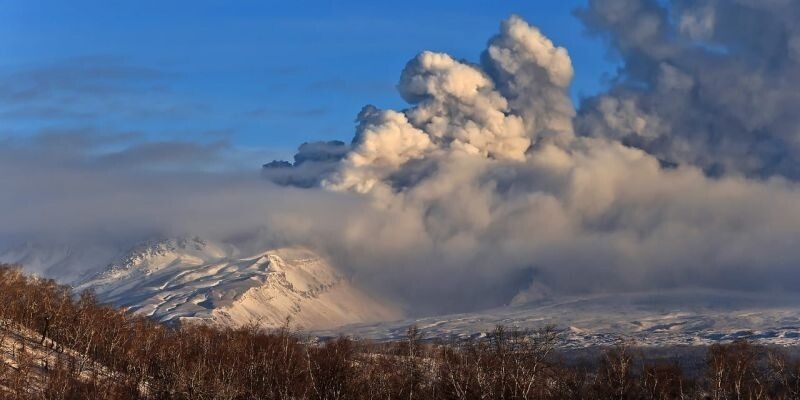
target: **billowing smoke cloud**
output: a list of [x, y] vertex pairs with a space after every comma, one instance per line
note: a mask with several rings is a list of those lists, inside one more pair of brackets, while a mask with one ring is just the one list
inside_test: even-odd
[[281, 185], [308, 188], [319, 186], [323, 177], [335, 171], [339, 163], [347, 154], [350, 149], [344, 142], [338, 141], [303, 143], [294, 157], [294, 162], [276, 160], [263, 165], [262, 175], [269, 180]]
[[[491, 40], [478, 65], [456, 60], [445, 54], [422, 52], [406, 65], [397, 88], [412, 107], [403, 111], [381, 110], [368, 106], [362, 110], [352, 148], [336, 171], [321, 181], [326, 189], [363, 193], [389, 220], [354, 222], [348, 231], [364, 249], [356, 254], [371, 265], [388, 264], [377, 279], [406, 283], [417, 299], [442, 305], [442, 299], [456, 299], [446, 307], [474, 307], [476, 293], [487, 297], [486, 302], [530, 300], [554, 292], [577, 292], [601, 290], [631, 290], [690, 285], [747, 288], [790, 287], [797, 282], [792, 264], [799, 256], [790, 239], [800, 233], [800, 196], [794, 183], [778, 178], [759, 180], [738, 175], [709, 177], [703, 163], [646, 152], [624, 139], [624, 124], [652, 136], [645, 117], [623, 116], [596, 121], [593, 99], [577, 119], [582, 135], [575, 135], [573, 128], [574, 111], [567, 92], [573, 73], [568, 53], [516, 16], [502, 23], [500, 33]], [[698, 113], [710, 120], [729, 117], [707, 108]], [[734, 132], [729, 140], [747, 143], [752, 139]], [[656, 24], [657, 20], [641, 15], [629, 18]], [[633, 112], [638, 99], [619, 106]], [[671, 137], [673, 128], [662, 125], [664, 135]], [[607, 14], [628, 16], [622, 9]], [[615, 134], [599, 134], [591, 129], [606, 130]], [[608, 119], [617, 123], [614, 127], [604, 125]]]
[[[716, 34], [729, 6], [706, 1], [698, 8], [676, 4], [680, 27], [668, 28], [669, 13], [655, 2], [629, 0], [592, 3], [581, 15], [596, 32], [606, 34], [627, 60], [622, 76], [610, 92], [589, 100], [577, 114], [567, 93], [574, 70], [567, 52], [516, 16], [504, 22], [477, 65], [435, 52], [421, 52], [404, 68], [397, 88], [410, 107], [404, 110], [361, 109], [353, 143], [328, 142], [303, 144], [293, 163], [275, 162], [266, 165], [262, 176], [238, 172], [198, 172], [167, 164], [153, 170], [152, 163], [135, 164], [136, 157], [90, 149], [52, 160], [42, 156], [50, 146], [8, 143], [2, 146], [0, 186], [15, 189], [0, 196], [0, 207], [7, 211], [0, 220], [0, 238], [34, 237], [46, 233], [122, 242], [154, 235], [192, 234], [232, 241], [308, 245], [329, 255], [359, 282], [406, 305], [411, 314], [469, 310], [562, 293], [635, 290], [685, 286], [796, 290], [800, 281], [795, 264], [800, 258], [800, 187], [791, 178], [796, 157], [790, 143], [790, 124], [777, 118], [798, 102], [772, 78], [791, 86], [798, 82], [777, 58], [761, 70], [751, 63], [769, 42], [786, 36], [746, 41], [743, 33]], [[737, 86], [746, 78], [782, 93], [772, 102], [753, 103], [754, 118], [745, 118], [740, 98], [758, 91], [731, 91], [712, 101], [700, 85], [700, 62], [714, 62], [718, 58], [742, 61], [718, 64]], [[171, 143], [186, 150], [183, 165], [196, 165], [199, 159], [224, 163], [229, 148]], [[662, 90], [679, 92], [690, 85], [692, 95], [661, 101]], [[759, 18], [767, 19], [786, 2], [768, 2]], [[669, 63], [650, 68], [652, 58], [670, 54]], [[759, 146], [775, 140], [778, 159]], [[715, 36], [729, 38], [729, 48], [717, 48]], [[627, 75], [639, 72], [652, 80], [627, 80]], [[93, 165], [122, 165], [105, 170]], [[263, 177], [283, 186], [267, 184]]]
[[696, 165], [713, 175], [743, 174], [756, 177], [779, 175], [795, 180], [800, 178], [800, 116], [796, 111], [800, 98], [800, 28], [796, 22], [800, 16], [800, 5], [797, 1], [717, 0], [672, 0], [668, 9], [656, 0], [591, 0], [588, 7], [577, 12], [591, 31], [606, 38], [623, 63], [608, 92], [589, 99], [582, 105], [577, 127], [581, 134], [620, 140], [671, 163]]

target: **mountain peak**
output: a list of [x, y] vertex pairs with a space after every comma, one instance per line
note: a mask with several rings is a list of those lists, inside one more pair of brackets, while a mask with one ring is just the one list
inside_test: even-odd
[[355, 323], [395, 319], [401, 315], [397, 309], [375, 299], [356, 287], [329, 263], [309, 249], [293, 247], [266, 250], [248, 254], [230, 244], [207, 241], [197, 238], [181, 238], [146, 242], [133, 248], [129, 253], [109, 265], [108, 269], [85, 280], [77, 286], [77, 290], [93, 290], [100, 300], [126, 307], [138, 314], [149, 316], [162, 321], [188, 321], [238, 325], [253, 323], [266, 327], [279, 327], [288, 320], [294, 328], [323, 328]]

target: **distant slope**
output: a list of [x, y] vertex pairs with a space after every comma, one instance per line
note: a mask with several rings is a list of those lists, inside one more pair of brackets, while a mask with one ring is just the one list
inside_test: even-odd
[[497, 324], [525, 328], [538, 328], [553, 324], [563, 333], [563, 347], [578, 348], [613, 344], [622, 338], [645, 346], [700, 345], [744, 339], [767, 344], [800, 345], [800, 295], [775, 293], [770, 294], [697, 289], [684, 289], [644, 293], [606, 294], [576, 297], [561, 297], [478, 312], [413, 319], [384, 323], [349, 326], [337, 329], [317, 332], [321, 336], [337, 335], [341, 333], [379, 340], [401, 339], [410, 325], [417, 325], [426, 338], [470, 337], [490, 332]]
[[114, 249], [107, 246], [83, 246], [57, 245], [45, 243], [24, 243], [19, 245], [0, 249], [0, 263], [23, 265], [27, 273], [48, 277], [63, 283], [72, 283], [89, 274], [93, 274], [105, 269], [109, 262], [121, 253], [121, 249]]

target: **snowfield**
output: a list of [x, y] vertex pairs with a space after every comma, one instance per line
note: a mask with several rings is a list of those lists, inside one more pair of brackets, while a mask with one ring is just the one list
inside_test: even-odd
[[316, 332], [321, 338], [343, 334], [383, 341], [401, 339], [410, 325], [417, 325], [425, 338], [456, 339], [485, 335], [498, 325], [534, 329], [553, 324], [561, 333], [560, 345], [565, 348], [583, 348], [616, 344], [621, 340], [643, 346], [701, 345], [745, 339], [764, 344], [789, 345], [800, 345], [800, 294], [766, 294], [700, 289], [685, 289], [645, 293], [603, 294], [575, 297], [561, 297], [478, 312], [402, 320], [388, 323], [363, 324]]
[[278, 327], [288, 323], [294, 329], [321, 329], [359, 322], [371, 322], [397, 318], [401, 315], [398, 310], [371, 297], [354, 286], [328, 263], [310, 251], [300, 248], [285, 248], [245, 254], [233, 246], [207, 242], [199, 239], [183, 239], [157, 242], [138, 249], [121, 262], [113, 265], [106, 271], [77, 284], [77, 290], [91, 289], [95, 291], [100, 299], [132, 310], [164, 322], [179, 320], [209, 322], [227, 325], [239, 325], [255, 323], [265, 327]]
[[[118, 257], [100, 272], [71, 282], [77, 291], [93, 290], [101, 301], [127, 308], [137, 314], [149, 316], [161, 322], [186, 321], [205, 322], [237, 326], [254, 322], [268, 329], [287, 325], [293, 329], [323, 329], [349, 324], [397, 319], [402, 316], [399, 310], [359, 289], [324, 259], [303, 248], [286, 248], [265, 250], [249, 253], [229, 244], [209, 242], [196, 238], [183, 238], [144, 243]], [[18, 252], [0, 257], [0, 261], [25, 263], [26, 260], [43, 258]], [[69, 255], [69, 251], [51, 251], [48, 260], [57, 266], [70, 260], [58, 259], [58, 255]], [[53, 266], [38, 262], [37, 268], [53, 271]]]

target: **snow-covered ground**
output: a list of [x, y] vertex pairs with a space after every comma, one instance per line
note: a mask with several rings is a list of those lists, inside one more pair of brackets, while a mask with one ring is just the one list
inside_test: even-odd
[[699, 289], [683, 289], [643, 293], [603, 294], [589, 296], [561, 297], [478, 312], [421, 318], [371, 324], [352, 325], [332, 330], [316, 331], [316, 335], [324, 337], [342, 334], [377, 340], [391, 340], [403, 337], [409, 326], [416, 325], [427, 338], [462, 338], [487, 334], [497, 325], [534, 329], [553, 324], [562, 334], [561, 346], [567, 348], [580, 348], [616, 344], [622, 339], [643, 346], [701, 345], [746, 338], [764, 344], [793, 345], [800, 344], [800, 294], [766, 294]]
[[[117, 257], [98, 273], [71, 282], [77, 291], [92, 289], [101, 301], [111, 303], [164, 322], [180, 320], [202, 321], [230, 325], [256, 323], [265, 327], [280, 327], [288, 323], [292, 329], [322, 329], [348, 324], [389, 320], [401, 317], [399, 310], [359, 289], [324, 259], [304, 248], [287, 248], [247, 251], [231, 244], [211, 242], [195, 238], [181, 238], [143, 243]], [[17, 252], [5, 254], [5, 261], [24, 263], [35, 259], [37, 270], [50, 271], [71, 261], [69, 251], [52, 250], [44, 253], [47, 257], [38, 256], [40, 248], [27, 246], [33, 253]]]

